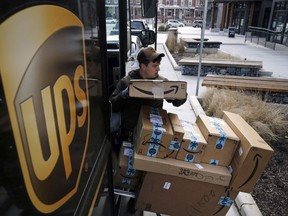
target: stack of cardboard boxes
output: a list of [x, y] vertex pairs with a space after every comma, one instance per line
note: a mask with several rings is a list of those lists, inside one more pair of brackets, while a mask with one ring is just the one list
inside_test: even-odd
[[181, 121], [176, 113], [169, 113], [162, 109], [143, 106], [140, 113], [137, 127], [135, 128], [133, 164], [133, 169], [143, 172], [143, 177], [138, 178], [136, 194], [136, 209], [172, 215], [225, 215], [239, 192], [251, 192], [266, 166], [273, 152], [271, 148], [245, 120], [235, 113], [224, 112], [223, 119], [211, 117], [202, 114], [197, 117], [196, 122]]
[[[136, 208], [148, 211], [163, 213], [170, 215], [211, 215], [219, 202], [223, 205], [221, 199], [225, 201], [225, 205], [227, 205], [227, 199], [221, 198], [229, 184], [231, 179], [231, 175], [226, 166], [230, 164], [233, 155], [240, 140], [231, 129], [222, 119], [218, 119], [205, 116], [198, 116], [196, 123], [185, 121], [180, 121], [178, 115], [174, 113], [167, 113], [161, 109], [157, 109], [143, 106], [139, 118], [134, 141], [135, 149], [133, 165], [135, 169], [146, 171], [141, 183], [141, 187], [137, 195]], [[159, 137], [156, 144], [153, 137], [154, 132], [158, 133], [158, 127], [153, 126], [155, 117], [155, 113], [159, 113], [159, 118], [163, 119], [156, 124], [160, 127], [159, 122], [163, 122], [164, 131]], [[145, 152], [142, 143], [148, 143], [157, 149], [154, 145], [159, 146], [159, 150], [162, 148], [161, 157], [156, 154], [152, 157], [147, 147]], [[147, 124], [150, 125], [150, 133], [147, 133]], [[168, 132], [172, 127], [172, 135]], [[171, 125], [169, 128], [164, 122]], [[174, 199], [176, 195], [178, 199]]]
[[118, 165], [115, 176], [114, 177], [114, 186], [117, 188], [133, 189], [137, 186], [142, 175], [142, 172], [139, 170], [135, 170], [133, 167], [133, 162], [134, 148], [132, 143], [124, 141], [120, 149]]

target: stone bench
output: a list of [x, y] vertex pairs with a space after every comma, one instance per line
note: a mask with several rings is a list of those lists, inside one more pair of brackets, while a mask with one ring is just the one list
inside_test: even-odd
[[[201, 38], [192, 38], [192, 40], [199, 41], [201, 41]], [[203, 41], [208, 41], [209, 39], [208, 38], [204, 38]]]
[[[186, 52], [193, 52], [195, 53], [200, 46], [201, 40], [201, 38], [181, 38], [180, 41], [184, 43], [185, 51]], [[220, 46], [222, 43], [223, 42], [215, 41], [209, 41], [209, 40], [204, 38], [203, 45], [203, 52], [210, 53], [216, 53], [220, 47]]]
[[[208, 74], [224, 75], [245, 76], [259, 76], [259, 71], [262, 67], [262, 61], [235, 60], [225, 59], [202, 59], [201, 66], [201, 71], [200, 75], [202, 76], [206, 76]], [[182, 75], [198, 75], [198, 71], [199, 59], [186, 58], [179, 60], [178, 65], [182, 67]]]
[[257, 92], [262, 94], [262, 98], [269, 102], [274, 102], [279, 103], [288, 104], [288, 79], [268, 77], [244, 77], [224, 75], [211, 75], [209, 74], [203, 79], [202, 86], [220, 88], [224, 88], [238, 90], [243, 90], [248, 91]]

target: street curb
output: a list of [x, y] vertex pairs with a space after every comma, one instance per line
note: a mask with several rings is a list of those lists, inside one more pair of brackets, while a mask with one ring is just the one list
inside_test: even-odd
[[255, 201], [251, 195], [250, 193], [239, 192], [239, 193], [235, 200], [235, 203], [239, 212], [241, 216], [252, 216], [250, 215], [257, 216], [263, 216], [257, 205]]
[[171, 64], [175, 71], [181, 71], [182, 68], [178, 65], [170, 52], [167, 47], [165, 43], [160, 43], [162, 44], [167, 55], [169, 59]]

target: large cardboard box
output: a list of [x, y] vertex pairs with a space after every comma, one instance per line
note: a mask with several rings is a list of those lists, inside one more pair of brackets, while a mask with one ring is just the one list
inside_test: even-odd
[[220, 199], [219, 199], [217, 204], [214, 209], [213, 214], [210, 215], [217, 216], [225, 216], [226, 214], [229, 210], [232, 205], [235, 204], [235, 200], [237, 196], [239, 193], [238, 191], [234, 191], [227, 187], [222, 187], [222, 191], [219, 193], [221, 194]]
[[129, 90], [129, 96], [132, 97], [146, 98], [159, 99], [183, 99], [187, 97], [187, 82], [183, 81], [173, 81], [153, 80], [132, 80], [130, 81]]
[[133, 156], [133, 146], [130, 142], [123, 141], [123, 143], [120, 150], [119, 157], [118, 166], [116, 171], [116, 175], [114, 177], [114, 186], [121, 188], [131, 189], [135, 189], [136, 185], [137, 186], [142, 174], [142, 171], [135, 170], [133, 167], [133, 162], [132, 164]]
[[219, 118], [211, 117], [204, 115], [199, 115], [196, 119], [196, 123], [200, 129], [203, 135], [207, 142], [207, 146], [204, 153], [202, 160], [203, 163], [207, 163], [217, 165], [226, 166], [230, 165], [233, 156], [239, 143], [239, 139], [237, 136], [224, 120]]
[[149, 172], [147, 172], [143, 179], [140, 191], [136, 195], [136, 209], [166, 214], [173, 216], [211, 216], [219, 202], [224, 187], [222, 186], [203, 182], [186, 179], [179, 177]]
[[170, 175], [192, 180], [204, 182], [214, 184], [225, 186], [229, 185], [231, 179], [231, 175], [227, 168], [228, 167], [209, 165], [211, 164], [197, 163], [189, 163], [175, 159], [171, 158], [161, 159], [157, 158], [153, 158], [138, 154], [134, 153], [133, 166], [135, 169], [149, 172], [153, 172], [161, 174]]
[[173, 137], [171, 142], [169, 146], [169, 148], [167, 152], [167, 156], [171, 158], [176, 158], [177, 154], [180, 149], [181, 144], [183, 139], [184, 134], [184, 130], [182, 126], [181, 122], [177, 114], [173, 113], [168, 113], [169, 119], [172, 127], [173, 133]]
[[142, 106], [139, 116], [137, 126], [135, 131], [134, 142], [136, 146], [136, 153], [144, 155], [151, 157], [163, 158], [167, 157], [167, 151], [172, 140], [173, 136], [173, 131], [168, 116], [167, 111], [160, 108], [154, 108], [147, 106]]
[[227, 123], [234, 131], [240, 139], [240, 144], [234, 156], [231, 164], [232, 170], [232, 178], [230, 186], [233, 190], [237, 191], [246, 192], [251, 192], [259, 178], [260, 178], [265, 168], [273, 153], [273, 150], [260, 136], [240, 115], [225, 111], [223, 118]]
[[197, 163], [201, 162], [207, 143], [199, 128], [196, 123], [182, 120], [181, 123], [184, 129], [185, 133], [185, 134], [182, 141], [180, 149], [177, 155], [176, 159], [181, 160], [188, 162], [192, 162]]

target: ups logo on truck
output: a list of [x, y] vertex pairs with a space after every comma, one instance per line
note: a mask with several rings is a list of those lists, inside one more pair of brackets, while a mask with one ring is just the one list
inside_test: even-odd
[[28, 194], [35, 207], [43, 213], [53, 212], [60, 207], [76, 193], [79, 182], [89, 136], [89, 105], [87, 100], [88, 96], [84, 57], [83, 26], [76, 16], [63, 8], [52, 6], [43, 5], [25, 9], [15, 14], [2, 23], [0, 27], [0, 46], [2, 51], [0, 55], [1, 75], [18, 154]]

